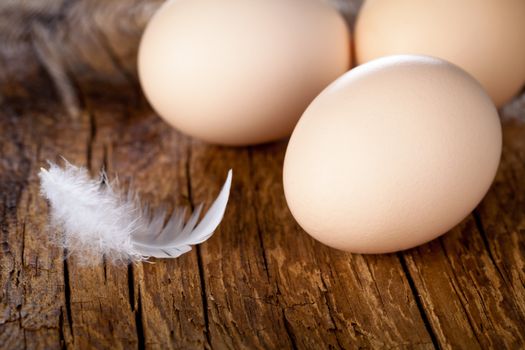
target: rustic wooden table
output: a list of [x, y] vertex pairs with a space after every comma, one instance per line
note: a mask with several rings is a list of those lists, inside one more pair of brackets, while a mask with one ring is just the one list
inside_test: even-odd
[[[71, 5], [41, 11], [24, 31], [11, 31], [15, 39], [0, 45], [0, 349], [107, 348], [269, 348], [273, 349], [370, 348], [523, 348], [525, 344], [525, 125], [515, 121], [504, 122], [504, 152], [495, 184], [477, 210], [451, 232], [423, 246], [402, 253], [383, 255], [354, 255], [330, 249], [314, 241], [299, 228], [288, 211], [283, 194], [281, 175], [286, 142], [247, 148], [226, 148], [207, 145], [176, 132], [154, 114], [140, 93], [134, 67], [137, 42], [147, 17], [158, 4], [147, 1], [151, 8], [136, 1], [126, 8], [117, 2], [102, 6], [102, 1], [75, 2]], [[229, 168], [235, 169], [230, 203], [223, 222], [212, 239], [178, 259], [116, 267], [101, 259], [98, 267], [80, 267], [73, 257], [64, 260], [64, 252], [48, 243], [47, 204], [39, 195], [38, 171], [46, 160], [57, 160], [61, 156], [96, 173], [102, 166], [125, 182], [132, 180], [144, 199], [155, 205], [192, 205], [213, 200]], [[16, 16], [16, 12], [0, 11], [0, 22]], [[93, 16], [82, 16], [87, 7], [97, 5], [88, 12]], [[113, 18], [123, 18], [116, 27]]]

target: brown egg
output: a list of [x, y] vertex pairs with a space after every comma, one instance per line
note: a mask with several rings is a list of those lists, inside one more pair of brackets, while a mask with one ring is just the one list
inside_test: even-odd
[[439, 59], [419, 56], [392, 56], [369, 62], [348, 72], [325, 89], [309, 106], [295, 128], [287, 149], [284, 165], [284, 189], [289, 208], [300, 225], [313, 237], [330, 246], [355, 253], [385, 253], [410, 248], [433, 239], [448, 231], [468, 215], [482, 199], [493, 180], [499, 163], [502, 139], [501, 128], [497, 112], [489, 96], [472, 77], [457, 67]]
[[176, 128], [192, 136], [214, 143], [233, 145], [258, 144], [282, 138], [289, 135], [303, 111], [317, 94], [333, 80], [350, 67], [349, 32], [341, 15], [329, 5], [317, 0], [176, 0], [165, 3], [149, 22], [141, 41], [138, 62], [140, 80], [147, 98], [159, 115]]
[[356, 57], [359, 64], [382, 56], [396, 54], [418, 54], [434, 56], [447, 60], [461, 67], [477, 79], [488, 92], [497, 106], [502, 106], [518, 93], [525, 83], [525, 0], [440, 0], [432, 1], [410, 0], [366, 0], [360, 12], [356, 23], [355, 36]]

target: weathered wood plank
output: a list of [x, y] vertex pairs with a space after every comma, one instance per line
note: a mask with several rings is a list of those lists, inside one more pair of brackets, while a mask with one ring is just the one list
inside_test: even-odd
[[192, 203], [208, 202], [214, 197], [229, 168], [234, 168], [234, 179], [230, 204], [223, 223], [213, 238], [198, 249], [206, 295], [204, 300], [208, 315], [208, 326], [211, 344], [218, 348], [291, 348], [294, 339], [290, 339], [278, 300], [276, 285], [270, 278], [265, 261], [264, 248], [260, 243], [259, 233], [256, 224], [256, 213], [248, 150], [208, 146], [196, 141], [192, 145], [190, 166]]
[[[46, 0], [53, 7], [34, 3], [27, 13], [16, 13], [16, 5], [0, 4], [0, 18], [30, 19], [25, 27], [0, 31], [0, 101], [0, 348], [192, 348], [436, 348], [522, 348], [525, 341], [525, 126], [515, 123], [506, 123], [504, 155], [495, 184], [476, 212], [448, 234], [424, 246], [403, 253], [378, 256], [353, 255], [333, 250], [314, 241], [297, 226], [286, 207], [281, 178], [285, 142], [250, 148], [227, 148], [210, 146], [178, 133], [158, 118], [145, 103], [136, 81], [135, 62], [137, 44], [143, 25], [160, 2], [132, 0], [126, 2]], [[131, 183], [152, 206], [194, 206], [201, 202], [208, 203], [215, 197], [229, 168], [235, 169], [231, 200], [223, 222], [212, 239], [178, 259], [130, 266], [113, 266], [102, 259], [97, 267], [83, 268], [73, 257], [63, 261], [63, 251], [50, 243], [48, 237], [54, 233], [47, 227], [47, 203], [39, 196], [37, 172], [47, 159], [58, 160], [60, 155], [95, 172], [104, 167], [124, 184]], [[354, 1], [340, 4], [351, 20], [355, 12]]]
[[[50, 244], [47, 227], [47, 203], [40, 197], [37, 173], [43, 158], [55, 157], [49, 150], [51, 145], [56, 143], [57, 132], [46, 128], [64, 116], [61, 108], [50, 102], [56, 100], [56, 96], [47, 87], [51, 83], [30, 47], [16, 47], [11, 52], [1, 52], [0, 96], [0, 227], [2, 247], [0, 257], [0, 347], [11, 349], [34, 348], [59, 348], [71, 338], [67, 326], [63, 273], [62, 251]], [[13, 66], [13, 60], [24, 66], [23, 74]]]

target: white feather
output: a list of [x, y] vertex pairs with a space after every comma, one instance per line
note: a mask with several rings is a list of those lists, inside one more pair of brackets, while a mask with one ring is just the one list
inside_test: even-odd
[[104, 173], [97, 179], [92, 179], [85, 168], [78, 167], [66, 162], [63, 168], [50, 162], [49, 170], [42, 168], [39, 174], [41, 182], [41, 193], [50, 202], [52, 223], [63, 230], [63, 236], [60, 243], [71, 254], [76, 255], [80, 262], [86, 264], [96, 263], [101, 255], [114, 262], [135, 262], [145, 260], [150, 257], [167, 258], [174, 258], [191, 250], [191, 246], [201, 243], [210, 238], [222, 219], [227, 205], [232, 179], [232, 170], [228, 172], [227, 178], [218, 196], [200, 222], [198, 221], [203, 205], [198, 206], [185, 223], [186, 209], [176, 208], [167, 220], [165, 209], [158, 209], [152, 216], [146, 206], [142, 206], [138, 197], [129, 192], [125, 194], [114, 188], [114, 184], [108, 182]]

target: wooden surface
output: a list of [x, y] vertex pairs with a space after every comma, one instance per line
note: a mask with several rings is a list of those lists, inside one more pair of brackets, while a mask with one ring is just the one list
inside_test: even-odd
[[[67, 2], [45, 0], [57, 4], [44, 19], [38, 16], [22, 31], [12, 30], [15, 39], [0, 46], [0, 349], [112, 348], [185, 349], [215, 348], [318, 349], [331, 348], [516, 349], [525, 347], [525, 125], [515, 121], [505, 121], [502, 164], [493, 187], [476, 211], [451, 232], [419, 248], [396, 254], [371, 256], [354, 255], [330, 249], [314, 241], [299, 228], [288, 211], [283, 194], [281, 172], [286, 142], [247, 148], [226, 148], [207, 145], [182, 135], [165, 124], [150, 109], [140, 93], [134, 69], [136, 45], [146, 18], [158, 4], [146, 1], [125, 26], [114, 25], [109, 14], [121, 18], [120, 2], [109, 2], [113, 10], [95, 9], [87, 20], [74, 21], [84, 6], [102, 2]], [[56, 160], [61, 156], [96, 173], [103, 166], [126, 183], [131, 180], [145, 199], [155, 205], [193, 205], [214, 199], [229, 167], [235, 170], [230, 203], [223, 222], [212, 239], [180, 258], [117, 268], [102, 260], [95, 268], [84, 268], [48, 242], [47, 204], [39, 195], [37, 172], [47, 159]], [[12, 17], [13, 9], [0, 7], [0, 23]]]

